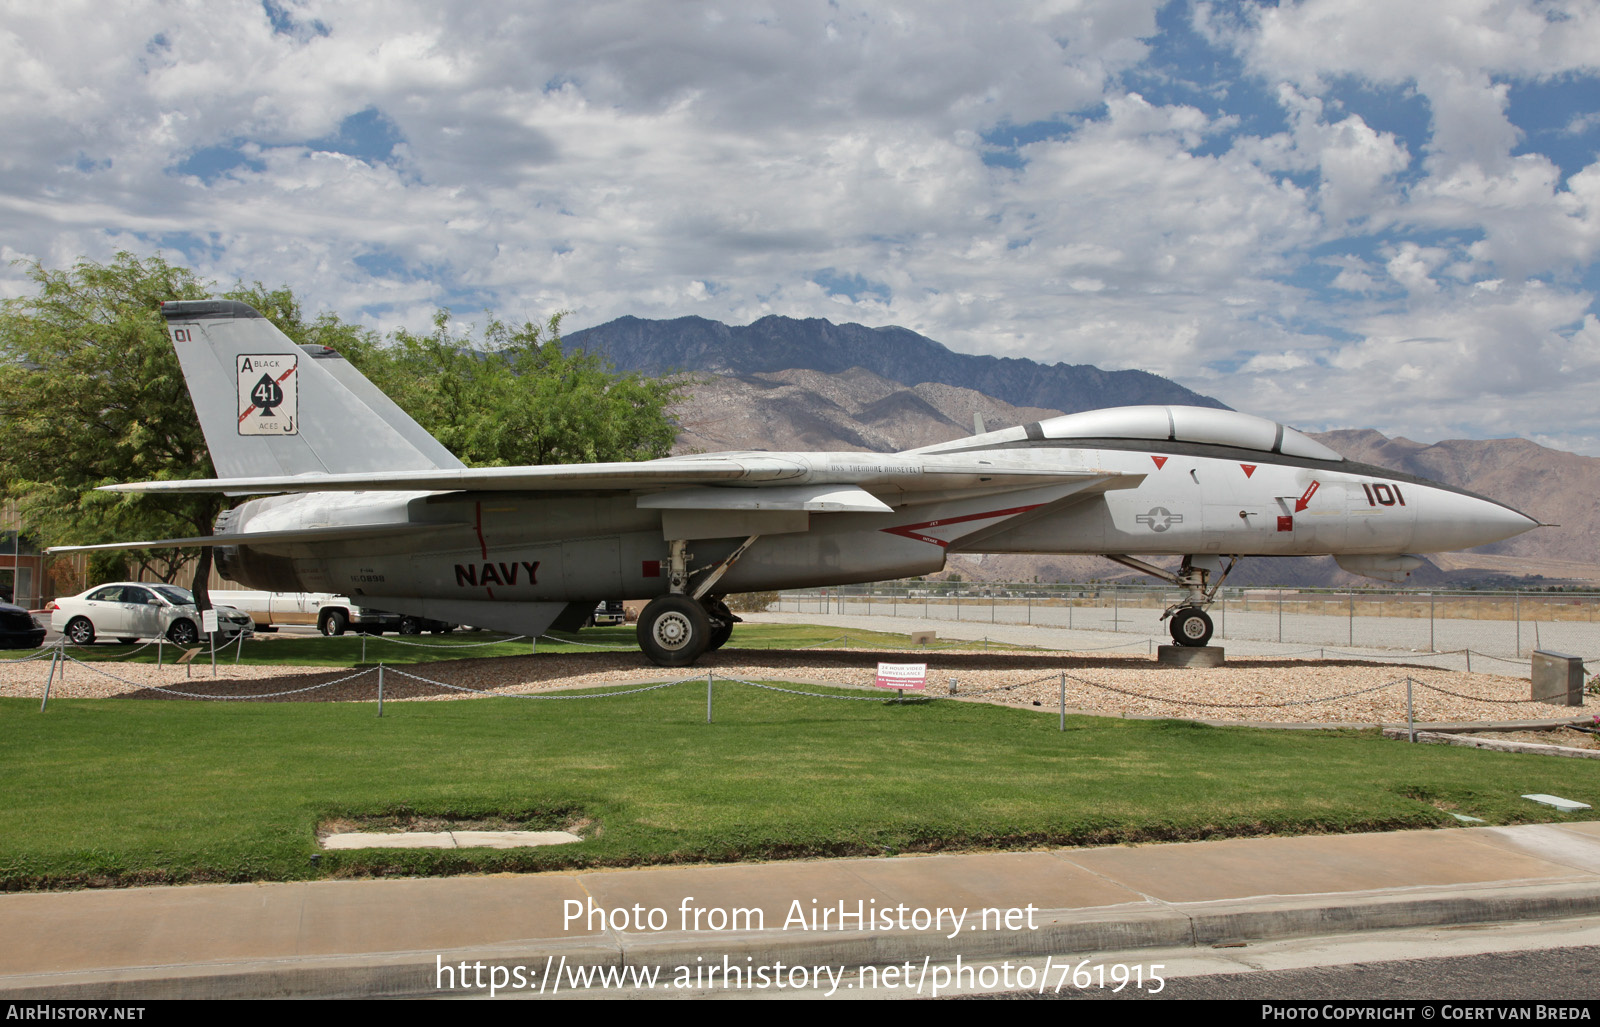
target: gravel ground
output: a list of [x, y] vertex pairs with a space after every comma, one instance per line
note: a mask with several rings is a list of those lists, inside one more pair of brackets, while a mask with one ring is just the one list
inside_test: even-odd
[[[1067, 709], [1100, 714], [1282, 723], [1404, 723], [1406, 716], [1406, 677], [1411, 676], [1417, 722], [1517, 721], [1583, 717], [1587, 710], [1529, 701], [1528, 679], [1352, 660], [1312, 660], [1264, 656], [1230, 656], [1226, 666], [1215, 669], [1162, 669], [1149, 655], [995, 652], [948, 649], [917, 654], [862, 650], [741, 650], [730, 647], [703, 658], [695, 668], [675, 673], [648, 665], [635, 650], [452, 661], [385, 669], [385, 700], [443, 700], [468, 696], [406, 675], [466, 688], [504, 693], [536, 693], [566, 688], [703, 678], [708, 671], [720, 677], [865, 687], [871, 685], [878, 660], [928, 662], [929, 694], [946, 695], [950, 678], [956, 678], [960, 697], [1030, 708], [1058, 709], [1061, 674], [1065, 672]], [[280, 701], [343, 701], [376, 699], [377, 672], [304, 668], [219, 665], [215, 680], [208, 664], [185, 668], [94, 661], [70, 665], [51, 687], [51, 697], [184, 698], [188, 695]], [[0, 665], [0, 696], [39, 698], [49, 671], [49, 660]]]

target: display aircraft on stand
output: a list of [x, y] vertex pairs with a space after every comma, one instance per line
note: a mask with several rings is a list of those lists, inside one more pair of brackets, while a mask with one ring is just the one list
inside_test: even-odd
[[[260, 496], [222, 514], [212, 536], [75, 549], [215, 546], [219, 571], [252, 589], [347, 594], [368, 608], [531, 635], [582, 624], [601, 599], [649, 600], [638, 622], [639, 646], [655, 664], [682, 667], [727, 641], [737, 619], [723, 602], [726, 594], [885, 580], [938, 572], [951, 553], [1097, 554], [1179, 586], [1183, 596], [1162, 615], [1179, 645], [1204, 646], [1213, 634], [1207, 607], [1239, 557], [1330, 555], [1348, 572], [1400, 581], [1428, 554], [1502, 541], [1537, 525], [1528, 515], [1456, 488], [1349, 460], [1292, 428], [1239, 412], [1180, 406], [1109, 408], [1067, 415], [893, 454], [730, 452], [627, 463], [467, 468], [332, 349], [298, 346], [247, 304], [225, 300], [168, 302], [162, 309], [220, 479], [116, 484], [114, 490], [156, 493], [207, 492]], [[1154, 555], [1182, 557], [1175, 572], [1138, 559]]]

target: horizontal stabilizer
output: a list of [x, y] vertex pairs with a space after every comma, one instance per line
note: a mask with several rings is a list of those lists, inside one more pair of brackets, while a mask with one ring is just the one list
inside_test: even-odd
[[440, 524], [382, 523], [376, 524], [319, 527], [225, 534], [157, 540], [86, 545], [48, 547], [47, 553], [62, 553], [119, 550], [245, 545], [272, 541], [321, 542], [378, 538], [440, 531]]

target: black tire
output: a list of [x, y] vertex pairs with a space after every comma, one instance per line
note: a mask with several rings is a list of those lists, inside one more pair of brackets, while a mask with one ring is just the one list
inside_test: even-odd
[[199, 641], [200, 633], [193, 621], [186, 619], [176, 620], [169, 628], [166, 637], [173, 643], [181, 647], [193, 646]]
[[415, 617], [407, 616], [402, 619], [398, 632], [400, 635], [421, 635], [423, 632], [423, 626], [421, 620]]
[[706, 651], [712, 632], [710, 620], [701, 604], [687, 596], [674, 594], [656, 598], [650, 602], [640, 616], [637, 632], [640, 647], [649, 660], [659, 666], [678, 667], [691, 665]]
[[725, 622], [719, 625], [714, 625], [707, 646], [707, 651], [715, 651], [720, 649], [730, 638], [733, 631], [733, 623]]
[[340, 636], [344, 634], [348, 626], [348, 618], [343, 610], [335, 609], [324, 611], [319, 620], [319, 629], [324, 636]]
[[1198, 647], [1206, 646], [1212, 638], [1214, 627], [1211, 618], [1203, 610], [1189, 607], [1178, 610], [1171, 619], [1170, 628], [1175, 643], [1181, 646]]
[[86, 617], [76, 617], [71, 620], [66, 627], [65, 635], [75, 644], [81, 646], [88, 646], [93, 644], [96, 636], [92, 623]]

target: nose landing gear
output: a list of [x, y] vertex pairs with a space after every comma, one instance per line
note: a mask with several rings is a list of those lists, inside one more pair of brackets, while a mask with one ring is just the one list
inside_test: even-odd
[[1220, 556], [1185, 556], [1177, 574], [1126, 555], [1108, 555], [1109, 559], [1183, 588], [1188, 593], [1182, 600], [1165, 610], [1162, 619], [1169, 620], [1169, 628], [1174, 641], [1178, 646], [1201, 647], [1208, 645], [1214, 633], [1213, 621], [1205, 610], [1214, 600], [1219, 589], [1241, 557], [1229, 556], [1225, 567]]

